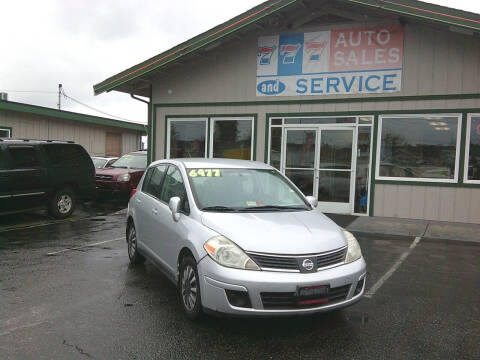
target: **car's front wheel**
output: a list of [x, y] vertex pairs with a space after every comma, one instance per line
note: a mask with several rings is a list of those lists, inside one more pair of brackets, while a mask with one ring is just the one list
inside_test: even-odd
[[179, 282], [179, 292], [181, 305], [183, 310], [187, 317], [193, 320], [198, 319], [202, 314], [201, 300], [200, 287], [197, 266], [195, 259], [191, 256], [185, 256], [182, 260], [180, 267]]
[[129, 227], [127, 235], [127, 246], [129, 259], [131, 264], [134, 265], [140, 264], [144, 262], [145, 258], [138, 252], [137, 243], [137, 238], [135, 226], [132, 223]]

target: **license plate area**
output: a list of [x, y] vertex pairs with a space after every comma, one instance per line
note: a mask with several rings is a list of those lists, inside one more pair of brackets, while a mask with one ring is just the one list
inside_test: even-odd
[[311, 306], [317, 304], [323, 304], [328, 303], [328, 299], [329, 285], [314, 285], [316, 286], [297, 287], [297, 300], [299, 306]]

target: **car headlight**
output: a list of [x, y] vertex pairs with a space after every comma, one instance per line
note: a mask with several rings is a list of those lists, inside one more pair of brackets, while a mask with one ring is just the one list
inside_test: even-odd
[[347, 245], [348, 247], [345, 262], [347, 264], [357, 260], [362, 257], [361, 249], [358, 242], [354, 236], [354, 235], [349, 232], [343, 229], [343, 233], [347, 241]]
[[118, 175], [117, 181], [121, 182], [125, 182], [129, 181], [131, 177], [129, 173], [124, 173], [126, 174], [123, 174], [119, 176]]
[[260, 270], [257, 264], [245, 254], [246, 253], [230, 240], [223, 236], [214, 236], [204, 243], [204, 248], [209, 256], [220, 265], [233, 268], [249, 270]]

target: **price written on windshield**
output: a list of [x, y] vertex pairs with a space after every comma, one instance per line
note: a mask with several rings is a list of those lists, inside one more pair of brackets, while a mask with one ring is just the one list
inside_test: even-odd
[[193, 178], [196, 177], [220, 177], [221, 175], [221, 173], [219, 169], [193, 169], [189, 171], [189, 176]]

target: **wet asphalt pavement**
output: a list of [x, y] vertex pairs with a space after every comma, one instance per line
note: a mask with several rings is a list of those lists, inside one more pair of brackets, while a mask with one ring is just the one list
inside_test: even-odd
[[[7, 359], [313, 359], [480, 359], [480, 244], [466, 242], [421, 240], [408, 257], [372, 297], [342, 311], [312, 316], [269, 319], [231, 319], [208, 317], [197, 323], [186, 320], [177, 302], [175, 287], [149, 263], [133, 269], [129, 266], [124, 235], [124, 213], [94, 210], [86, 212], [88, 216], [73, 221], [21, 229], [0, 230], [0, 359]], [[367, 290], [380, 279], [412, 244], [413, 238], [357, 234], [368, 265]], [[68, 251], [64, 250], [98, 242], [102, 244]]]

